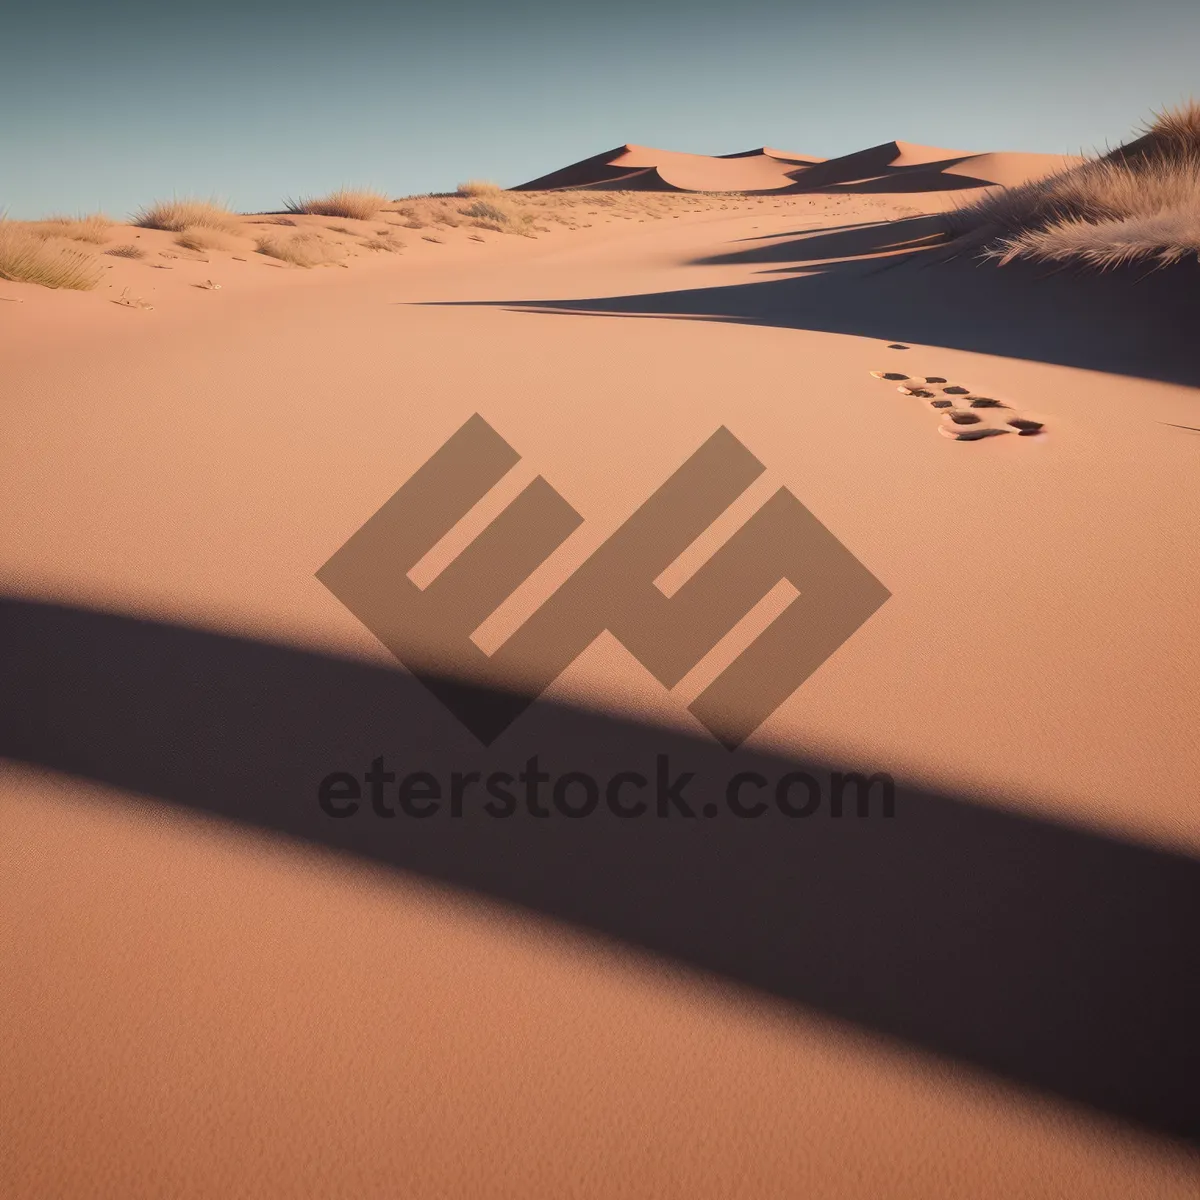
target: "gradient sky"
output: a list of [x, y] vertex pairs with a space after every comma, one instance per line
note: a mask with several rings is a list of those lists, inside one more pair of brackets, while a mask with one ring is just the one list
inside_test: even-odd
[[101, 209], [118, 218], [158, 197], [215, 196], [246, 212], [279, 207], [285, 197], [318, 193], [343, 184], [373, 185], [393, 196], [449, 189], [470, 176], [512, 185], [627, 141], [701, 153], [727, 153], [766, 144], [830, 157], [894, 138], [966, 150], [1013, 149], [1072, 152], [1118, 143], [1153, 109], [1200, 94], [1200, 4], [1195, 0], [834, 0], [818, 5], [801, 0], [632, 0], [404, 3], [369, 0], [175, 3], [171, 0], [70, 0], [56, 4], [28, 2], [0, 22], [0, 210], [17, 219]]

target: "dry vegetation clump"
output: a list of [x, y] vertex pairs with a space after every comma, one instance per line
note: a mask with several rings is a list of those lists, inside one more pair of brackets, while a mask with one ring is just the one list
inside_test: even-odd
[[321, 238], [319, 234], [305, 231], [287, 235], [262, 235], [256, 239], [258, 253], [303, 268], [339, 262], [346, 254], [345, 248], [338, 243]]
[[498, 232], [514, 233], [529, 236], [535, 218], [532, 213], [515, 209], [511, 205], [493, 200], [476, 199], [474, 203], [459, 210], [462, 215], [472, 219], [471, 223], [478, 228], [483, 228]]
[[0, 278], [15, 282], [32, 283], [47, 287], [86, 291], [95, 288], [102, 278], [103, 270], [93, 254], [72, 247], [58, 245], [16, 223], [0, 219]]
[[500, 194], [504, 190], [496, 182], [472, 179], [457, 185], [457, 196], [471, 198], [482, 196], [492, 196]]
[[132, 259], [140, 259], [146, 257], [146, 252], [143, 248], [132, 243], [128, 243], [111, 247], [103, 252], [108, 255]]
[[285, 207], [289, 213], [368, 220], [372, 218], [390, 202], [386, 196], [373, 190], [342, 188], [324, 197], [285, 201]]
[[390, 234], [385, 236], [368, 238], [362, 245], [367, 249], [396, 253], [403, 249], [403, 243], [392, 238]]
[[232, 233], [237, 232], [240, 226], [237, 216], [226, 207], [214, 201], [184, 199], [156, 202], [134, 214], [133, 223], [139, 227], [181, 232], [190, 228], [202, 228]]
[[56, 215], [30, 224], [29, 231], [40, 237], [60, 237], [99, 245], [106, 241], [114, 221], [103, 214], [98, 213], [76, 218]]
[[1004, 264], [1020, 258], [1046, 262], [1071, 262], [1102, 269], [1139, 261], [1168, 265], [1194, 255], [1200, 260], [1200, 103], [1193, 102], [1156, 115], [1137, 139], [1100, 158], [1019, 187], [995, 191], [949, 214], [950, 231], [961, 236], [963, 246], [981, 246], [984, 256]]
[[197, 226], [184, 229], [175, 240], [176, 244], [185, 249], [197, 252], [204, 252], [214, 250], [227, 250], [233, 248], [233, 244], [227, 235], [220, 230]]
[[1140, 137], [1112, 152], [1109, 157], [1126, 161], [1133, 158], [1194, 157], [1200, 153], [1200, 103], [1195, 100], [1154, 113], [1152, 120], [1142, 125]]

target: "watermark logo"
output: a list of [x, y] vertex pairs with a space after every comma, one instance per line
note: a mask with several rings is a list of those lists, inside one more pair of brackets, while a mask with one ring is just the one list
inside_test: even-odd
[[490, 655], [470, 637], [584, 520], [541, 475], [534, 479], [451, 564], [422, 589], [409, 576], [415, 566], [521, 459], [479, 415], [474, 415], [321, 567], [316, 576], [484, 745], [490, 745], [602, 632], [609, 631], [667, 689], [675, 689], [781, 582], [791, 585], [792, 599], [686, 706], [726, 748], [735, 749], [882, 605], [890, 593], [789, 491], [781, 487], [669, 597], [655, 582], [766, 469], [724, 426], [717, 430]]

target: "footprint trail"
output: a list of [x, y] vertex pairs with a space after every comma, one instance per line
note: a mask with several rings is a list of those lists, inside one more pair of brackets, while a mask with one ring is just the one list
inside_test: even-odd
[[[1007, 403], [988, 396], [977, 394], [970, 388], [936, 375], [910, 375], [896, 371], [870, 371], [871, 376], [882, 381], [897, 383], [897, 391], [906, 396], [925, 401], [940, 419], [938, 431], [945, 436], [960, 441], [976, 441], [1010, 433], [1026, 437], [1039, 435], [1044, 428], [1043, 423], [1017, 415]], [[905, 346], [892, 344], [890, 349], [909, 349]]]

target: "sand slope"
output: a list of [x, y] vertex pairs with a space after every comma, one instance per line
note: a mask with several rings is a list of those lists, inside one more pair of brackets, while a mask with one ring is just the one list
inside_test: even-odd
[[[305, 271], [221, 259], [221, 291], [197, 288], [218, 262], [115, 263], [113, 274], [158, 287], [152, 311], [2, 284], [3, 442], [0, 446], [0, 585], [6, 597], [4, 744], [14, 760], [0, 774], [0, 1110], [0, 1191], [25, 1198], [574, 1196], [936, 1198], [1192, 1198], [1199, 1167], [1178, 1082], [1191, 1071], [1195, 937], [1180, 921], [1197, 872], [1199, 510], [1196, 480], [1200, 400], [1191, 352], [1145, 293], [1030, 291], [1038, 281], [873, 257], [919, 244], [945, 193], [875, 195], [849, 187], [612, 221], [477, 244], [459, 229], [341, 270]], [[939, 789], [894, 845], [869, 824], [862, 838], [711, 823], [646, 831], [535, 821], [511, 828], [371, 820], [335, 836], [313, 816], [319, 774], [370, 763], [468, 765], [490, 759], [315, 578], [315, 571], [475, 412], [519, 454], [507, 499], [540, 474], [584, 519], [507, 615], [542, 599], [722, 424], [765, 465], [738, 518], [787, 487], [890, 589], [891, 599], [766, 722], [749, 749], [876, 767]], [[703, 733], [685, 705], [612, 637], [602, 634], [551, 688], [550, 700], [581, 704], [605, 730], [586, 766]], [[1044, 436], [961, 443], [939, 435], [939, 411], [870, 372], [941, 377], [1045, 422]], [[971, 160], [895, 144], [838, 169], [848, 185], [905, 171], [942, 173]], [[494, 748], [506, 762], [588, 749], [558, 737], [548, 705], [525, 715]], [[716, 554], [722, 531], [707, 531], [696, 552]]]

